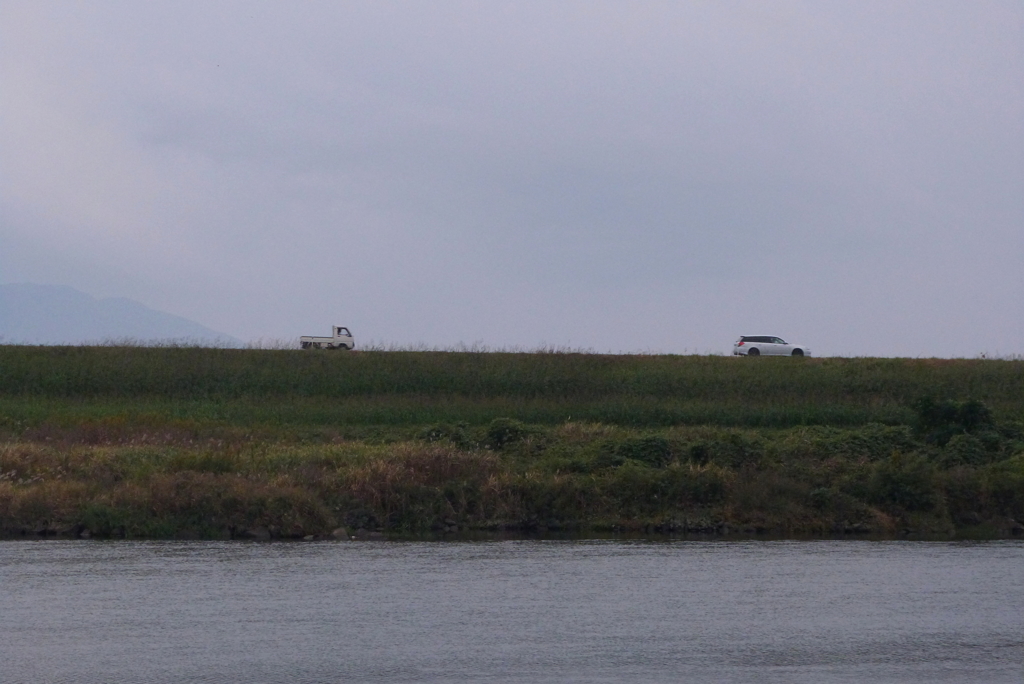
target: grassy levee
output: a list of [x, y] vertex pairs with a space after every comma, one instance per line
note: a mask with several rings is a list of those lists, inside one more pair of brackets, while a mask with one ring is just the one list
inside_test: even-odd
[[731, 358], [727, 357], [539, 353], [290, 351], [186, 348], [0, 346], [0, 534], [11, 536], [65, 534], [148, 537], [322, 537], [334, 530], [442, 534], [456, 530], [654, 530], [673, 533], [771, 532], [775, 534], [896, 533], [1006, 535], [1020, 529], [1024, 509], [1024, 362], [1001, 360]]
[[[135, 406], [147, 402], [158, 409], [209, 415], [223, 414], [230, 421], [321, 423], [382, 424], [390, 425], [444, 420], [480, 422], [509, 415], [534, 423], [555, 424], [571, 419], [643, 426], [671, 426], [679, 423], [758, 426], [896, 424], [908, 421], [908, 404], [923, 396], [981, 397], [998, 416], [1020, 416], [1024, 366], [1020, 361], [869, 359], [743, 359], [727, 357], [519, 353], [384, 352], [345, 353], [185, 348], [105, 347], [0, 347], [0, 400], [86, 402], [95, 407]], [[284, 399], [302, 408], [294, 411]]]

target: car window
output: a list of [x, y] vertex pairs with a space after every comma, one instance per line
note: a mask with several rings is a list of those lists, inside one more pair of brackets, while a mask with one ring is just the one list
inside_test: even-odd
[[780, 338], [772, 338], [772, 342], [776, 344], [786, 344], [786, 342]]

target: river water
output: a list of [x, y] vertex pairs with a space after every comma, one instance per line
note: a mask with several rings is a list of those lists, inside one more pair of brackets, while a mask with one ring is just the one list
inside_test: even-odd
[[957, 543], [840, 541], [742, 542], [503, 541], [499, 542], [316, 542], [302, 543], [29, 541], [0, 543], [0, 682], [197, 682], [695, 682], [794, 683], [1023, 682], [1024, 671], [1024, 542]]

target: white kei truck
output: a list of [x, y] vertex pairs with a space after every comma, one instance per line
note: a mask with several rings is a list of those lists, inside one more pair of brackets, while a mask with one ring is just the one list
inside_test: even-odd
[[334, 349], [353, 350], [355, 345], [353, 336], [347, 328], [342, 326], [332, 326], [332, 337], [326, 337], [304, 336], [300, 337], [300, 344], [302, 349]]

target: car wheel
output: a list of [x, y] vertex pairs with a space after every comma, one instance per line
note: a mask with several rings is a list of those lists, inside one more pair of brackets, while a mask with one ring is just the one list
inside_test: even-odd
[[758, 356], [760, 355], [760, 351], [756, 348], [752, 348], [748, 350], [747, 355], [750, 356]]
[[802, 349], [794, 349], [792, 353], [792, 356], [796, 357], [800, 357], [804, 356], [804, 353]]

